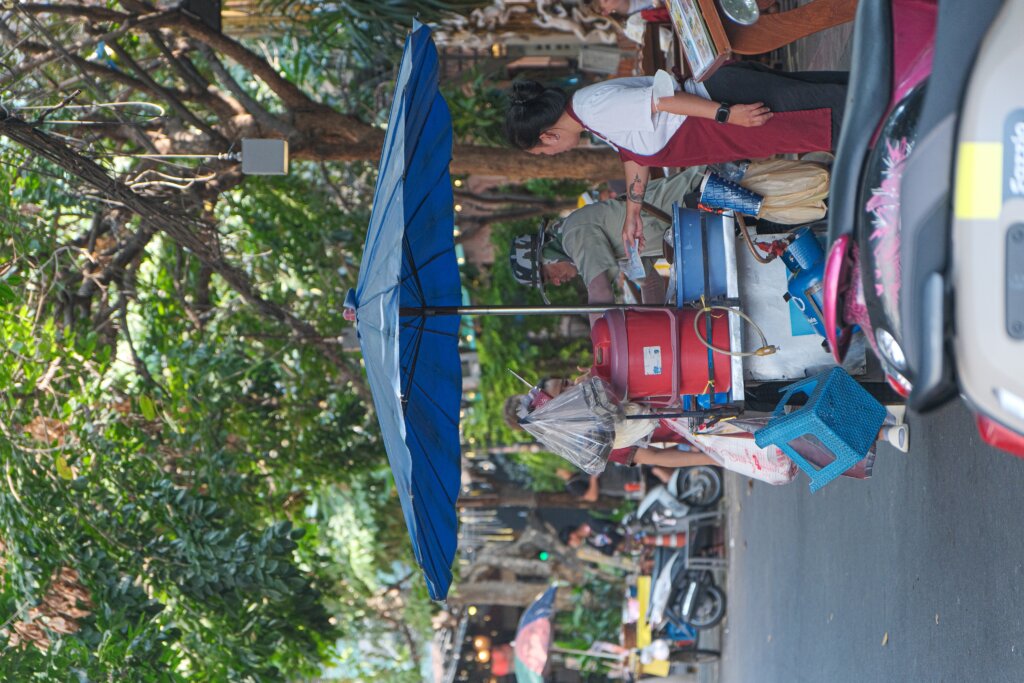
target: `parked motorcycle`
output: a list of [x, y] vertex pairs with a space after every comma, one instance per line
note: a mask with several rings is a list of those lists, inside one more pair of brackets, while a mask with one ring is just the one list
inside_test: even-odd
[[860, 0], [855, 24], [851, 95], [832, 173], [829, 218], [830, 249], [826, 260], [823, 298], [826, 335], [837, 361], [842, 361], [856, 327], [862, 330], [892, 385], [918, 411], [934, 409], [961, 393], [976, 414], [980, 435], [990, 444], [1024, 457], [1024, 162], [1024, 92], [1014, 87], [1017, 65], [1024, 60], [1024, 44], [1018, 38], [1024, 26], [1024, 0]]
[[676, 469], [667, 483], [650, 490], [640, 502], [635, 513], [624, 519], [624, 524], [632, 533], [665, 533], [673, 531], [686, 531], [681, 527], [683, 518], [692, 513], [710, 508], [721, 499], [723, 492], [723, 482], [718, 468], [703, 465], [693, 467]]
[[648, 617], [653, 629], [658, 630], [670, 624], [680, 628], [687, 624], [698, 630], [710, 629], [720, 623], [725, 614], [726, 604], [725, 593], [716, 584], [711, 571], [704, 569], [689, 569], [686, 565], [686, 549], [657, 548], [655, 552], [654, 567], [652, 574], [654, 583]]

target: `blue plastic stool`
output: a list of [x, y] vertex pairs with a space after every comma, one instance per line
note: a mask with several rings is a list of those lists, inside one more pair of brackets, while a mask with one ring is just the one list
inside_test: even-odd
[[[755, 433], [755, 442], [762, 448], [774, 444], [783, 450], [811, 479], [810, 490], [814, 492], [840, 476], [866, 456], [885, 419], [886, 409], [842, 369], [837, 367], [788, 386], [767, 425]], [[788, 442], [806, 435], [815, 436], [836, 458], [821, 470], [806, 460], [790, 446]], [[787, 414], [783, 414], [786, 404], [798, 391], [809, 395], [807, 403]]]

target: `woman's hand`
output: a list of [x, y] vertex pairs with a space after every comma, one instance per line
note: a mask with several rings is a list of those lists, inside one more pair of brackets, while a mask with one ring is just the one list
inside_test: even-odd
[[752, 104], [732, 105], [727, 122], [729, 124], [747, 127], [755, 127], [763, 125], [768, 122], [773, 115], [767, 106], [760, 102]]

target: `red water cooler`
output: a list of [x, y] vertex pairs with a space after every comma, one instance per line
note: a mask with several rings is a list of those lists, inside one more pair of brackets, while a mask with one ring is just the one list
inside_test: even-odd
[[[623, 310], [609, 310], [593, 325], [592, 336], [594, 359], [593, 374], [608, 381], [618, 398], [658, 406], [681, 406], [691, 409], [699, 396], [710, 395], [712, 403], [728, 402], [725, 396], [731, 389], [730, 356], [711, 351], [699, 341], [694, 330], [694, 319], [698, 313], [695, 309]], [[707, 338], [706, 323], [711, 320], [710, 342], [718, 348], [729, 348], [729, 317], [722, 314], [709, 313], [699, 321], [702, 336]]]

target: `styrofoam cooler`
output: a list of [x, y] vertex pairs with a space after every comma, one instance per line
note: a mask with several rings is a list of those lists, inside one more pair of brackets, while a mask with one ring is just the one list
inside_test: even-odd
[[[661, 310], [609, 310], [594, 324], [592, 331], [595, 375], [607, 381], [618, 398], [658, 406], [679, 406], [687, 411], [731, 402], [731, 362], [728, 356], [710, 351], [696, 337], [693, 321], [698, 312], [693, 309], [665, 309]], [[720, 313], [710, 313], [700, 321], [701, 335], [707, 339], [706, 324], [711, 323], [711, 343], [720, 348], [730, 348], [729, 317]]]

